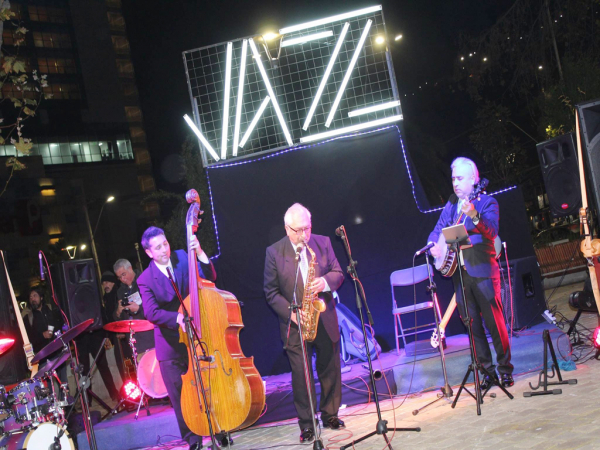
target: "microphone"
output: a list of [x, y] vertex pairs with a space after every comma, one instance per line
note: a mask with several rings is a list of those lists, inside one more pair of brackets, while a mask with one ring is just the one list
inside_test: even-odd
[[296, 251], [295, 261], [297, 262], [299, 261], [301, 252], [302, 252], [304, 247], [303, 243], [301, 243], [297, 246]]
[[343, 236], [341, 235], [345, 234], [345, 229], [344, 225], [342, 225], [337, 228], [336, 227], [335, 234], [338, 236]]
[[38, 252], [39, 264], [40, 274], [40, 278], [43, 282], [45, 279], [45, 277], [43, 268], [42, 255], [42, 251], [40, 251]]
[[426, 246], [422, 248], [418, 251], [415, 254], [415, 256], [421, 255], [427, 251], [435, 245], [435, 243], [431, 242], [426, 245]]
[[214, 355], [210, 355], [206, 356], [198, 356], [198, 358], [200, 361], [212, 363], [215, 362], [215, 358]]

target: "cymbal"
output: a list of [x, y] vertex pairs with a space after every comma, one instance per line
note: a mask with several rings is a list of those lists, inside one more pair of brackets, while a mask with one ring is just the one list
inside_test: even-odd
[[131, 331], [139, 332], [148, 331], [154, 329], [154, 325], [147, 320], [121, 320], [104, 325], [104, 329], [108, 331], [119, 333], [128, 333]]
[[94, 321], [94, 319], [89, 319], [71, 328], [48, 344], [34, 356], [30, 364], [34, 364], [47, 357], [58, 350], [60, 350], [63, 346], [88, 329]]
[[47, 360], [43, 365], [38, 368], [38, 372], [32, 377], [38, 379], [44, 377], [46, 373], [51, 372], [55, 370], [60, 366], [67, 360], [70, 358], [70, 350], [63, 350], [58, 356], [52, 359]]
[[0, 340], [0, 355], [4, 354], [6, 352], [11, 348], [15, 341], [14, 339], [8, 338], [3, 338], [1, 339]]

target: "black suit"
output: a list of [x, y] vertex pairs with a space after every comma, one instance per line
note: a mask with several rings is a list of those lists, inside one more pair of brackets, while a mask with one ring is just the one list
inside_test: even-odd
[[[459, 270], [462, 270], [463, 279], [469, 314], [473, 320], [472, 324], [473, 335], [478, 362], [493, 375], [495, 368], [483, 325], [482, 317], [491, 334], [496, 354], [498, 372], [512, 375], [513, 369], [509, 341], [502, 309], [500, 287], [499, 268], [495, 256], [494, 240], [498, 234], [499, 222], [499, 210], [497, 201], [492, 197], [482, 194], [479, 199], [471, 201], [480, 215], [480, 219], [476, 226], [468, 216], [462, 217], [473, 247], [463, 250], [464, 269], [458, 268], [453, 277], [459, 311], [464, 318], [462, 295], [459, 283]], [[442, 229], [453, 224], [457, 216], [457, 203], [453, 195], [453, 201], [449, 201], [444, 208], [434, 230], [429, 237], [428, 242], [437, 242]]]
[[[303, 360], [298, 329], [292, 322], [288, 341], [287, 334], [290, 311], [289, 307], [293, 300], [296, 269], [295, 252], [290, 240], [287, 236], [267, 248], [264, 275], [264, 291], [268, 302], [278, 316], [282, 341], [287, 344], [285, 348], [292, 368], [292, 384], [294, 396], [294, 403], [298, 414], [300, 429], [313, 428], [307, 388], [305, 382]], [[316, 367], [321, 387], [320, 409], [323, 422], [337, 415], [341, 401], [341, 371], [339, 353], [339, 341], [340, 337], [335, 304], [331, 293], [325, 292], [321, 295], [328, 308], [320, 315], [316, 339], [311, 343], [307, 342], [308, 360], [311, 365], [313, 348], [317, 351]], [[332, 248], [330, 238], [313, 234], [307, 244], [314, 252], [317, 263], [315, 277], [323, 277], [332, 291], [337, 290], [342, 283], [344, 276]], [[296, 295], [298, 304], [302, 301], [304, 290], [304, 282], [299, 274]], [[314, 388], [313, 372], [311, 367], [311, 382]]]
[[[183, 418], [181, 410], [181, 393], [182, 383], [181, 376], [188, 371], [188, 358], [186, 345], [179, 342], [179, 327], [177, 320], [180, 303], [170, 281], [152, 261], [149, 266], [137, 279], [146, 318], [155, 325], [154, 331], [156, 354], [167, 390], [175, 411], [181, 435], [189, 444], [199, 441], [197, 437], [190, 431]], [[177, 250], [171, 254], [171, 261], [177, 287], [183, 299], [189, 295], [188, 255], [184, 250]], [[200, 277], [213, 281], [217, 278], [212, 264], [209, 260], [209, 264], [198, 263]]]

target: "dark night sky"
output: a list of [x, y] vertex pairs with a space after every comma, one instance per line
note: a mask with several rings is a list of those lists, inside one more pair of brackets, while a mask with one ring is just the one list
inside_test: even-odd
[[[374, 2], [347, 0], [343, 1], [309, 0], [294, 2], [278, 2], [267, 0], [259, 2], [220, 0], [176, 0], [150, 3], [146, 0], [123, 0], [123, 6], [150, 151], [152, 156], [158, 188], [171, 189], [177, 188], [177, 158], [171, 155], [178, 153], [189, 131], [182, 118], [183, 114], [192, 114], [182, 58], [182, 51], [218, 43], [288, 26], [378, 4]], [[458, 55], [459, 33], [477, 35], [495, 22], [496, 18], [514, 2], [505, 0], [403, 0], [382, 2], [388, 35], [404, 34], [403, 41], [391, 45], [399, 92], [409, 96], [401, 98], [405, 122], [411, 122], [423, 131], [445, 141], [470, 129], [473, 117], [472, 107], [463, 93], [452, 93], [446, 88], [432, 86], [435, 82], [449, 79], [452, 75], [454, 62]], [[409, 148], [409, 152], [419, 151]]]

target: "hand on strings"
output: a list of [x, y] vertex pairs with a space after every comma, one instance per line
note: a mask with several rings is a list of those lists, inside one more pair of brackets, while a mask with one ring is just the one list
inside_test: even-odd
[[435, 243], [433, 247], [430, 250], [431, 255], [435, 258], [436, 258], [440, 257], [442, 253], [442, 249], [440, 245], [437, 243]]
[[317, 294], [321, 292], [325, 289], [326, 285], [324, 278], [320, 277], [316, 277], [312, 282], [310, 287], [313, 293], [317, 293]]
[[462, 205], [461, 210], [462, 213], [470, 217], [470, 218], [474, 218], [477, 214], [477, 211], [474, 206], [470, 201], [465, 200]]
[[191, 250], [195, 250], [198, 259], [202, 262], [206, 264], [208, 263], [208, 258], [203, 249], [202, 249], [198, 239], [194, 234], [191, 238], [189, 245], [189, 249]]
[[183, 314], [179, 313], [178, 312], [177, 321], [177, 322], [181, 328], [184, 332], [186, 331], [186, 327], [185, 325], [184, 318]]

